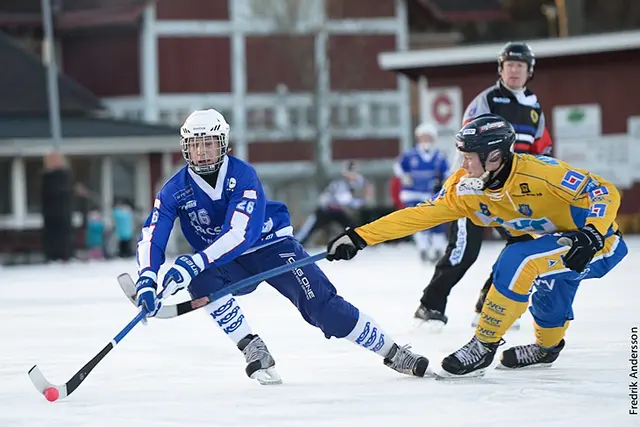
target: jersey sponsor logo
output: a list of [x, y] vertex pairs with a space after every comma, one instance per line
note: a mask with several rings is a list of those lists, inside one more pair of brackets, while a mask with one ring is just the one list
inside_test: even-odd
[[476, 215], [482, 222], [486, 226], [488, 226], [494, 222], [505, 228], [516, 231], [525, 232], [529, 232], [541, 234], [554, 232], [558, 229], [551, 221], [551, 220], [545, 217], [541, 218], [516, 218], [509, 220], [505, 220], [499, 217], [476, 211]]
[[[601, 186], [600, 182], [592, 177], [588, 177], [587, 181], [582, 190], [581, 194], [586, 194], [590, 193], [597, 188]], [[608, 194], [608, 190], [607, 193], [605, 194]]]
[[510, 196], [515, 197], [536, 197], [544, 195], [540, 192], [536, 192], [532, 191], [528, 183], [520, 183], [519, 185], [521, 194], [515, 194], [515, 193]]
[[183, 208], [187, 210], [190, 209], [196, 208], [197, 204], [196, 200], [190, 200], [188, 201], [187, 201], [183, 207]]
[[[306, 276], [302, 268], [296, 268], [292, 272], [296, 280], [299, 284], [303, 291], [307, 300], [312, 300], [315, 296], [309, 280]], [[282, 253], [278, 255], [282, 258], [286, 258], [286, 262], [289, 264], [295, 262], [295, 257], [287, 253]]]
[[589, 212], [588, 217], [595, 217], [600, 218], [605, 216], [607, 207], [606, 204], [604, 204], [598, 203], [591, 206]]
[[183, 189], [173, 194], [174, 199], [178, 202], [191, 196], [194, 194], [193, 188], [190, 186], [188, 186]]
[[457, 184], [456, 189], [456, 195], [482, 195], [483, 191], [482, 190], [478, 190], [472, 187], [470, 183], [467, 181], [462, 180]]
[[601, 187], [596, 188], [589, 192], [589, 197], [593, 200], [597, 198], [605, 198], [603, 197], [610, 194], [607, 188], [603, 186]]
[[230, 177], [228, 181], [228, 188], [232, 190], [233, 189], [236, 187], [237, 183], [236, 179], [234, 177]]
[[537, 111], [533, 109], [532, 109], [530, 113], [531, 120], [532, 120], [534, 124], [538, 123], [539, 119], [539, 115]]
[[508, 104], [512, 101], [509, 98], [505, 97], [493, 97], [493, 102], [496, 103], [504, 104]]
[[475, 135], [476, 133], [476, 129], [466, 129], [461, 133], [464, 135]]
[[560, 184], [561, 186], [566, 188], [572, 191], [576, 191], [582, 184], [586, 180], [586, 176], [574, 170], [569, 170], [564, 176]]

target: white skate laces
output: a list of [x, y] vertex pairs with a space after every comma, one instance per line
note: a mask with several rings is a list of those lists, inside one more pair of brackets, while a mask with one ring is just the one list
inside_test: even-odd
[[473, 365], [482, 359], [486, 354], [490, 352], [477, 337], [474, 336], [471, 341], [464, 346], [458, 350], [453, 354], [455, 358], [459, 360], [463, 365], [468, 366]]
[[259, 336], [255, 336], [244, 348], [242, 351], [245, 357], [247, 364], [250, 364], [257, 361], [260, 363], [261, 368], [268, 368], [274, 366], [275, 362], [268, 350], [265, 343], [261, 339]]
[[414, 369], [420, 356], [410, 351], [411, 345], [405, 345], [403, 346], [398, 346], [394, 355], [390, 359], [385, 357], [385, 364], [398, 372], [404, 373], [410, 375], [414, 375]]
[[528, 344], [530, 345], [517, 346], [513, 348], [517, 362], [520, 363], [533, 364], [538, 362], [545, 354], [541, 348], [536, 344]]

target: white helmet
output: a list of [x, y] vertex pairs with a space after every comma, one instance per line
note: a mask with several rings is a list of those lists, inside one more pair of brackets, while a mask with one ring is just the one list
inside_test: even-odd
[[420, 136], [430, 136], [433, 140], [437, 139], [438, 135], [438, 131], [435, 125], [429, 122], [425, 122], [418, 125], [415, 130], [415, 137], [420, 139]]
[[417, 143], [418, 147], [427, 150], [431, 148], [435, 143], [438, 136], [438, 132], [436, 126], [429, 122], [425, 122], [418, 125], [415, 130], [415, 138], [417, 139]]
[[230, 127], [221, 113], [213, 109], [197, 110], [188, 116], [180, 130], [181, 138], [181, 149], [183, 157], [192, 170], [199, 174], [207, 174], [215, 172], [219, 169], [228, 151], [229, 135]]

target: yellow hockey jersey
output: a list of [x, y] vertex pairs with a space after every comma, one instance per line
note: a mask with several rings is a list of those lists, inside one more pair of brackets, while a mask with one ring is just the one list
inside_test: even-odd
[[515, 153], [510, 174], [503, 187], [497, 190], [472, 190], [462, 179], [466, 174], [465, 169], [458, 169], [444, 184], [442, 190], [431, 199], [415, 207], [402, 209], [356, 229], [357, 233], [370, 245], [410, 235], [422, 230], [465, 217], [477, 225], [487, 227], [504, 227], [513, 237], [525, 234], [538, 235], [576, 230], [590, 223], [605, 237], [619, 230], [615, 220], [620, 203], [620, 195], [614, 185], [600, 177], [582, 169], [574, 168], [562, 161], [549, 157]]

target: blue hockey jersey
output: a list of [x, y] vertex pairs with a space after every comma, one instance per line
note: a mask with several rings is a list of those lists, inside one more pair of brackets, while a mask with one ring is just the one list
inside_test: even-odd
[[292, 235], [293, 231], [287, 207], [282, 203], [267, 200], [255, 169], [244, 161], [227, 155], [222, 163], [214, 188], [187, 166], [176, 173], [159, 191], [152, 210], [143, 227], [137, 250], [139, 273], [150, 271], [156, 274], [165, 260], [165, 249], [176, 218], [187, 241], [194, 250], [202, 255], [207, 267], [213, 264], [219, 266], [230, 262], [241, 255]]
[[441, 184], [445, 181], [449, 167], [446, 157], [439, 149], [432, 149], [426, 152], [414, 147], [400, 156], [395, 166], [395, 174], [402, 179], [402, 188], [400, 194], [400, 200], [404, 203], [422, 202], [432, 197], [437, 183]]

